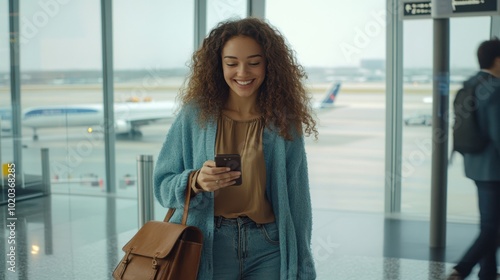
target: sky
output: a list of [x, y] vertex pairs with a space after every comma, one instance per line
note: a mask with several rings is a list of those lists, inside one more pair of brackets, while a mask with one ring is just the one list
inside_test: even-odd
[[[357, 67], [362, 59], [385, 59], [385, 4], [386, 0], [362, 0], [352, 1], [330, 0], [266, 0], [266, 16], [271, 24], [280, 30], [294, 50], [300, 63], [307, 67]], [[21, 31], [21, 70], [61, 70], [72, 69], [93, 70], [101, 68], [100, 0], [22, 0], [21, 5], [20, 27]], [[113, 31], [114, 69], [147, 69], [181, 67], [187, 64], [193, 51], [194, 7], [193, 1], [155, 0], [142, 1], [130, 0], [113, 0]], [[477, 67], [475, 51], [480, 42], [489, 38], [490, 21], [488, 17], [452, 18], [450, 22], [450, 55], [451, 67]], [[403, 51], [404, 67], [432, 67], [432, 20], [404, 20]], [[208, 0], [207, 26], [209, 30], [219, 21], [229, 17], [246, 15], [246, 0]], [[0, 1], [0, 72], [8, 71], [9, 52], [8, 45], [8, 1]]]

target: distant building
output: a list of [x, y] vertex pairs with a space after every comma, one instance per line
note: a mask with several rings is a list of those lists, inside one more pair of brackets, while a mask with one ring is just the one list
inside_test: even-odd
[[362, 68], [373, 71], [380, 70], [384, 70], [385, 68], [385, 60], [383, 59], [362, 59], [361, 61], [360, 59], [360, 64], [361, 68]]

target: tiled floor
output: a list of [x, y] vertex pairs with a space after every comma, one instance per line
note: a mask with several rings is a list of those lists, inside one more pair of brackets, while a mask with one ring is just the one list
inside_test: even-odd
[[[0, 251], [0, 279], [4, 274], [6, 279], [33, 279], [37, 280], [76, 279], [110, 279], [111, 272], [123, 254], [120, 249], [137, 230], [137, 205], [135, 200], [107, 198], [97, 196], [53, 195], [49, 197], [26, 200], [16, 203], [16, 212], [15, 231], [10, 231], [6, 226], [9, 222], [5, 205], [0, 207], [2, 217], [0, 237], [3, 241]], [[314, 210], [314, 221], [313, 248], [319, 279], [330, 279], [353, 280], [376, 279], [386, 280], [393, 279], [415, 280], [428, 279], [443, 279], [450, 270], [453, 262], [457, 260], [470, 243], [477, 232], [477, 224], [448, 223], [447, 249], [430, 251], [428, 244], [429, 236], [429, 222], [409, 220], [386, 219], [380, 214]], [[15, 245], [15, 273], [8, 271], [11, 251], [11, 245]], [[156, 204], [155, 219], [161, 220], [165, 212]], [[8, 244], [8, 239], [13, 233], [16, 244]], [[469, 279], [478, 279], [474, 275]]]

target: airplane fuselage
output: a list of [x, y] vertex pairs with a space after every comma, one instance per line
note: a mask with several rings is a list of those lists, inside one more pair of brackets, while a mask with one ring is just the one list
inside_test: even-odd
[[[32, 128], [34, 131], [34, 139], [37, 139], [36, 130], [40, 128], [69, 127], [87, 127], [88, 131], [102, 130], [105, 123], [103, 106], [100, 104], [89, 104], [85, 105], [47, 106], [30, 108], [26, 109], [23, 114], [22, 121], [23, 126]], [[172, 118], [175, 108], [175, 102], [150, 102], [130, 103], [116, 103], [114, 106], [114, 129], [116, 134], [131, 133], [137, 133], [140, 126], [148, 124], [155, 121]]]

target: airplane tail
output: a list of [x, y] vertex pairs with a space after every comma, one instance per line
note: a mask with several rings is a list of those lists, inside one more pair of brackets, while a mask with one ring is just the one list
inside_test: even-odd
[[341, 83], [342, 82], [337, 82], [333, 84], [333, 85], [327, 93], [324, 99], [321, 101], [320, 108], [332, 107], [334, 103], [340, 89]]

